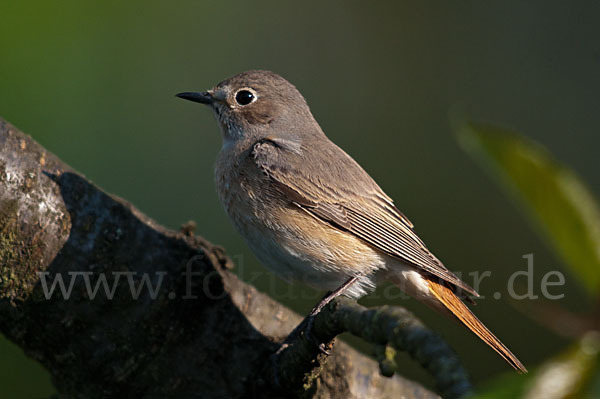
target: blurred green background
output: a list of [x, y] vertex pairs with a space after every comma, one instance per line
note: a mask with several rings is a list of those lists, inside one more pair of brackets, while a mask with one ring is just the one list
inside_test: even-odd
[[[176, 92], [206, 89], [229, 76], [247, 69], [270, 69], [286, 77], [300, 89], [327, 135], [365, 167], [416, 225], [417, 232], [450, 269], [463, 272], [492, 270], [492, 277], [484, 280], [479, 292], [487, 296], [475, 311], [529, 368], [567, 346], [568, 341], [544, 330], [505, 301], [492, 299], [493, 292], [506, 293], [507, 278], [516, 270], [525, 270], [524, 254], [534, 253], [536, 293], [544, 273], [561, 269], [560, 262], [489, 178], [458, 146], [450, 119], [472, 118], [511, 127], [544, 144], [558, 159], [574, 168], [597, 194], [600, 183], [598, 156], [600, 113], [600, 3], [547, 1], [522, 2], [398, 2], [166, 1], [33, 1], [1, 0], [0, 13], [0, 114], [104, 189], [125, 198], [159, 222], [175, 229], [190, 218], [198, 222], [198, 233], [225, 247], [236, 262], [239, 275], [299, 312], [306, 313], [322, 294], [305, 287], [290, 287], [266, 273], [232, 229], [215, 195], [212, 166], [222, 141], [209, 109], [173, 97]], [[371, 306], [385, 301], [405, 305], [451, 342], [478, 384], [509, 367], [465, 329], [408, 300], [382, 300], [382, 290], [363, 302]], [[53, 393], [48, 374], [5, 339], [0, 337], [0, 397], [39, 398]], [[561, 306], [586, 311], [583, 289], [567, 274]], [[402, 373], [430, 385], [431, 381], [408, 360], [401, 365]]]

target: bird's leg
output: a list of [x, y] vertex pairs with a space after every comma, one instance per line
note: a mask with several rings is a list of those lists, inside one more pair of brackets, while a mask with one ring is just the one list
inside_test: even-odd
[[314, 323], [314, 318], [328, 303], [341, 294], [348, 288], [362, 277], [362, 275], [357, 275], [347, 280], [339, 287], [335, 290], [326, 294], [324, 298], [314, 307], [310, 313], [289, 335], [287, 340], [279, 348], [276, 353], [277, 355], [287, 348], [289, 344], [288, 340], [292, 339], [302, 332], [308, 340], [314, 342], [320, 351], [328, 355], [330, 354], [323, 343], [320, 343], [311, 333]]
[[343, 293], [347, 289], [357, 281], [362, 275], [357, 275], [352, 277], [346, 281], [339, 287], [333, 291], [326, 294], [324, 298], [313, 308], [309, 315], [307, 319], [307, 324], [305, 332], [306, 337], [314, 342], [318, 345], [320, 351], [327, 355], [331, 354], [325, 347], [323, 343], [318, 342], [311, 334], [314, 322], [315, 316], [328, 304], [334, 299]]
[[357, 275], [352, 277], [346, 281], [339, 287], [333, 291], [328, 293], [312, 310], [310, 314], [310, 318], [316, 316], [322, 309], [324, 307], [334, 299], [343, 293], [363, 275]]

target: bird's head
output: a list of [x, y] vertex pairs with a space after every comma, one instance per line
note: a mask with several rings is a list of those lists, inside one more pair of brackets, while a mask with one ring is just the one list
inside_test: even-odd
[[212, 108], [221, 128], [225, 142], [251, 139], [255, 140], [271, 136], [281, 137], [289, 139], [298, 134], [308, 134], [313, 130], [320, 131], [305, 100], [297, 88], [280, 76], [270, 71], [258, 70], [250, 70], [236, 75], [223, 81], [208, 91], [202, 92], [187, 92], [176, 94], [180, 98], [205, 104]]

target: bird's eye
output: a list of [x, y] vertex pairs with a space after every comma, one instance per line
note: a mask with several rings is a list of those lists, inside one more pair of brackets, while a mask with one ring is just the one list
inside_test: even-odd
[[235, 98], [236, 101], [239, 105], [244, 106], [249, 104], [255, 101], [256, 97], [251, 91], [246, 89], [242, 89], [236, 93]]

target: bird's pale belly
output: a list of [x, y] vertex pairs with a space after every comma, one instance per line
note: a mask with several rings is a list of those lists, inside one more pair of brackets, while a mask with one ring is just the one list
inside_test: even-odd
[[376, 271], [385, 268], [386, 257], [355, 237], [315, 218], [299, 207], [291, 203], [285, 203], [279, 199], [282, 195], [274, 195], [274, 188], [267, 182], [248, 184], [249, 175], [239, 179], [239, 186], [234, 188], [229, 184], [221, 184], [218, 191], [226, 211], [237, 229], [262, 263], [286, 281], [300, 281], [317, 289], [332, 290], [338, 287], [349, 278], [358, 274], [366, 275], [361, 282], [350, 287], [349, 296], [363, 296], [374, 287], [374, 275]]

